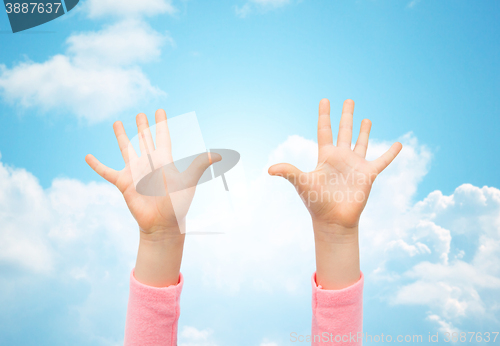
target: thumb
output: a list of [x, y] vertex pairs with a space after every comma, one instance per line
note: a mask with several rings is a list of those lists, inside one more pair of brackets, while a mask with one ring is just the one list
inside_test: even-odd
[[221, 155], [211, 152], [203, 153], [196, 157], [184, 173], [186, 174], [187, 178], [190, 183], [189, 186], [194, 186], [198, 184], [198, 182], [208, 167], [214, 163], [221, 161], [222, 159]]
[[272, 166], [268, 169], [268, 173], [273, 176], [280, 176], [286, 179], [296, 187], [300, 186], [300, 177], [303, 173], [301, 170], [290, 164], [286, 163], [279, 163], [281, 164], [276, 164]]

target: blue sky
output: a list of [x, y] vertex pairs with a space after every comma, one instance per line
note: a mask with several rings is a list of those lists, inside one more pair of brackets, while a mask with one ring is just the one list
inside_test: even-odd
[[[432, 263], [434, 272], [460, 272], [466, 262], [473, 277], [499, 278], [499, 268], [482, 263], [480, 243], [497, 244], [500, 232], [496, 223], [500, 165], [498, 131], [500, 124], [500, 6], [499, 2], [449, 1], [315, 1], [273, 0], [181, 1], [149, 0], [137, 9], [131, 1], [122, 2], [122, 9], [114, 12], [94, 0], [83, 1], [70, 14], [24, 33], [10, 34], [6, 13], [0, 13], [0, 150], [5, 180], [2, 188], [3, 222], [4, 236], [22, 233], [25, 226], [36, 228], [34, 235], [41, 247], [29, 241], [31, 232], [19, 241], [53, 269], [45, 270], [23, 258], [23, 249], [0, 258], [3, 297], [0, 301], [0, 343], [15, 340], [21, 344], [119, 344], [123, 327], [129, 271], [134, 261], [136, 241], [133, 223], [119, 197], [86, 165], [84, 158], [89, 152], [116, 170], [124, 167], [110, 125], [120, 119], [130, 135], [135, 134], [135, 114], [145, 112], [151, 121], [156, 108], [164, 108], [170, 117], [195, 110], [207, 147], [231, 148], [240, 151], [248, 184], [274, 184], [297, 213], [296, 224], [308, 228], [307, 217], [284, 183], [262, 177], [262, 171], [276, 158], [309, 166], [316, 136], [317, 104], [322, 97], [330, 98], [334, 124], [339, 117], [343, 100], [351, 98], [356, 102], [355, 127], [366, 117], [373, 121], [374, 154], [389, 142], [403, 138], [403, 160], [380, 183], [366, 212], [365, 227], [389, 232], [387, 236], [367, 230], [365, 243], [372, 239], [381, 249], [367, 250], [363, 270], [373, 278], [365, 283], [365, 330], [374, 332], [428, 334], [448, 324], [462, 331], [485, 331], [498, 325], [498, 287], [479, 284], [471, 286], [450, 279], [421, 276], [422, 263]], [[237, 287], [206, 283], [206, 278], [225, 269], [236, 276], [235, 268], [220, 264], [213, 252], [213, 269], [201, 266], [195, 251], [187, 248], [184, 266], [193, 283], [184, 287], [182, 325], [206, 331], [205, 340], [193, 341], [187, 329], [185, 345], [232, 345], [287, 344], [287, 334], [296, 330], [306, 334], [310, 324], [309, 273], [313, 270], [310, 247], [302, 250], [307, 258], [297, 288], [284, 288], [272, 280], [265, 289], [246, 278], [235, 279]], [[408, 296], [434, 288], [453, 293], [428, 300], [412, 301]], [[240, 242], [247, 237], [237, 232], [223, 240], [209, 240], [214, 248]], [[244, 268], [262, 265], [257, 249], [249, 247], [254, 258], [233, 260]], [[103, 228], [111, 219], [128, 230], [123, 239]], [[94, 222], [81, 250], [73, 252], [76, 240], [86, 231], [87, 218]], [[449, 249], [431, 234], [441, 234], [437, 226], [450, 232]], [[116, 202], [104, 212], [95, 207], [103, 202], [88, 191]], [[277, 269], [288, 275], [295, 262], [282, 260], [282, 251]], [[383, 187], [405, 207], [384, 203]], [[127, 44], [115, 44], [116, 37], [127, 38], [132, 31], [140, 33]], [[450, 261], [442, 264], [433, 254], [446, 253]], [[249, 269], [248, 275], [261, 275], [264, 282], [272, 276]], [[71, 191], [83, 193], [72, 201], [63, 196]], [[14, 220], [30, 214], [34, 223]], [[69, 224], [74, 238], [61, 235]], [[431, 252], [419, 251], [418, 243], [423, 241]], [[66, 67], [65, 74], [57, 74], [53, 66]], [[101, 4], [117, 5], [115, 0], [101, 0]], [[262, 197], [252, 196], [253, 203], [260, 204]], [[275, 211], [287, 219], [286, 210]], [[100, 92], [86, 92], [86, 85]], [[484, 320], [473, 317], [484, 312]], [[449, 199], [462, 201], [452, 205]]]

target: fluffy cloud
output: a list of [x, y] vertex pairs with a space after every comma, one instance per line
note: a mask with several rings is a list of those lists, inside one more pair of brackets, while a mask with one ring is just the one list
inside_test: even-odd
[[[52, 271], [54, 260], [52, 250], [47, 240], [47, 233], [43, 231], [43, 225], [47, 224], [49, 220], [47, 216], [47, 196], [34, 176], [22, 169], [14, 169], [4, 165], [0, 161], [0, 211], [1, 238], [0, 247], [0, 263], [12, 264], [18, 267], [36, 272], [48, 273]], [[36, 219], [24, 217], [25, 215], [34, 213], [40, 216]]]
[[76, 64], [91, 66], [105, 64], [103, 65], [124, 66], [158, 60], [161, 54], [161, 47], [167, 42], [173, 43], [173, 40], [167, 35], [163, 35], [155, 31], [144, 22], [132, 20], [126, 20], [104, 28], [100, 31], [92, 32], [75, 33], [67, 39], [68, 48], [67, 52], [72, 58]]
[[452, 323], [447, 322], [442, 319], [437, 315], [433, 314], [430, 314], [427, 316], [427, 320], [431, 321], [437, 324], [439, 329], [442, 333], [451, 333], [449, 334], [456, 333], [461, 333], [459, 332], [461, 331], [454, 327]]
[[91, 18], [110, 16], [120, 19], [117, 23], [109, 25], [98, 31], [78, 33], [72, 34], [66, 41], [67, 48], [63, 54], [56, 54], [44, 62], [25, 61], [15, 64], [10, 68], [0, 63], [0, 95], [8, 102], [29, 109], [36, 109], [42, 112], [69, 112], [92, 123], [113, 117], [117, 114], [134, 106], [141, 101], [164, 96], [164, 92], [152, 85], [148, 78], [140, 69], [140, 64], [159, 59], [162, 48], [166, 43], [174, 44], [170, 35], [158, 33], [141, 19], [145, 16], [157, 15], [163, 13], [172, 14], [176, 11], [170, 0], [123, 1], [111, 0], [89, 0], [79, 8]]
[[[31, 344], [28, 334], [37, 338], [36, 343], [59, 344], [51, 332], [73, 339], [70, 344], [77, 345], [93, 344], [106, 345], [122, 345], [123, 314], [126, 306], [127, 292], [126, 286], [122, 284], [123, 289], [117, 291], [117, 283], [126, 278], [134, 262], [137, 235], [134, 220], [129, 214], [119, 191], [109, 184], [95, 183], [84, 184], [76, 180], [66, 179], [55, 179], [49, 189], [43, 190], [35, 176], [24, 170], [0, 164], [0, 265], [1, 269], [0, 282], [2, 289], [0, 319], [6, 321], [0, 328], [0, 343], [11, 344], [12, 333], [19, 330], [19, 322], [32, 330], [46, 330], [43, 334], [31, 333], [13, 334], [17, 344]], [[46, 319], [57, 325], [46, 324]], [[66, 344], [68, 340], [60, 342]]]
[[[410, 220], [419, 220], [418, 223], [409, 224], [401, 236], [412, 247], [418, 243], [426, 245], [430, 250], [417, 254], [413, 260], [417, 262], [407, 271], [402, 274], [402, 279], [407, 282], [396, 292], [393, 302], [399, 304], [422, 305], [429, 307], [440, 319], [434, 319], [441, 327], [447, 323], [456, 323], [473, 318], [493, 318], [498, 311], [498, 298], [493, 293], [500, 289], [500, 190], [489, 187], [478, 188], [467, 183], [456, 189], [452, 195], [446, 196], [436, 190], [404, 215]], [[391, 260], [387, 261], [388, 268], [391, 264]]]
[[158, 33], [142, 22], [128, 20], [107, 27], [99, 31], [71, 35], [67, 40], [68, 49], [64, 55], [59, 54], [42, 63], [27, 61], [18, 64], [9, 69], [4, 65], [0, 65], [0, 92], [4, 98], [12, 103], [17, 103], [26, 108], [37, 108], [45, 112], [65, 110], [91, 122], [97, 122], [111, 117], [143, 100], [164, 95], [162, 91], [153, 86], [137, 65], [159, 57], [161, 47], [171, 38]]
[[[362, 262], [363, 270], [371, 287], [392, 304], [425, 307], [428, 312], [420, 318], [432, 322], [440, 329], [460, 330], [473, 319], [487, 323], [494, 321], [499, 308], [497, 292], [500, 286], [500, 190], [489, 187], [481, 188], [466, 184], [458, 187], [449, 197], [436, 190], [416, 204], [413, 200], [419, 183], [428, 171], [431, 158], [429, 150], [410, 134], [400, 139], [405, 147], [396, 161], [376, 181], [360, 227]], [[119, 343], [124, 322], [102, 314], [104, 310], [124, 313], [127, 292], [126, 279], [134, 262], [137, 243], [137, 229], [118, 190], [106, 183], [83, 183], [70, 179], [55, 179], [50, 189], [43, 190], [34, 176], [23, 170], [0, 165], [0, 266], [14, 272], [12, 277], [0, 278], [0, 284], [7, 292], [2, 299], [3, 315], [15, 312], [20, 300], [27, 298], [17, 293], [24, 286], [36, 287], [49, 280], [54, 287], [69, 285], [72, 291], [86, 287], [86, 291], [65, 302], [78, 317], [75, 328], [93, 338], [94, 343], [103, 344]], [[182, 270], [192, 278], [201, 277], [200, 287], [225, 296], [238, 295], [242, 288], [250, 290], [263, 299], [275, 293], [306, 297], [309, 293], [303, 284], [314, 271], [314, 249], [309, 215], [293, 188], [286, 180], [268, 176], [264, 166], [260, 177], [247, 183], [246, 189], [234, 185], [228, 172], [228, 183], [238, 191], [235, 198], [237, 224], [218, 223], [225, 235], [188, 236]], [[317, 152], [316, 143], [297, 136], [291, 136], [270, 154], [269, 163], [290, 162], [304, 170], [314, 169]], [[212, 330], [184, 327], [179, 334], [183, 345], [215, 345]], [[370, 145], [369, 158], [373, 158], [386, 150], [390, 143], [375, 142]]]

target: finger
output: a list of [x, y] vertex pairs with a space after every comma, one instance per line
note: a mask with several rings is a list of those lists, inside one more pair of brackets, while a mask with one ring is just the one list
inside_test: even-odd
[[364, 158], [366, 157], [367, 147], [368, 149], [369, 136], [372, 124], [370, 120], [368, 119], [364, 119], [361, 123], [360, 131], [355, 147], [353, 151], [360, 156]]
[[140, 144], [141, 155], [145, 155], [154, 151], [154, 144], [149, 125], [147, 117], [144, 113], [139, 113], [136, 118], [137, 125], [139, 137], [139, 146]]
[[332, 131], [331, 127], [330, 114], [330, 103], [328, 99], [325, 98], [320, 101], [319, 106], [318, 131], [318, 144], [319, 150], [325, 146], [333, 145]]
[[172, 162], [171, 141], [168, 126], [167, 120], [166, 113], [163, 109], [160, 109], [155, 112], [156, 130], [156, 147], [157, 149], [161, 148], [166, 149], [166, 153], [168, 162]]
[[395, 158], [398, 155], [402, 148], [402, 144], [398, 142], [397, 142], [392, 145], [388, 151], [378, 158], [376, 160], [372, 161], [378, 174], [382, 172]]
[[132, 145], [129, 145], [130, 143], [128, 136], [126, 134], [125, 130], [121, 121], [116, 121], [113, 125], [114, 132], [121, 152], [123, 158], [126, 165], [130, 159], [137, 158], [137, 155]]
[[286, 179], [291, 183], [297, 188], [302, 184], [300, 177], [304, 174], [301, 170], [290, 164], [286, 163], [279, 163], [281, 164], [276, 164], [272, 166], [268, 169], [268, 173], [273, 176], [280, 176]]
[[114, 185], [115, 185], [118, 177], [119, 172], [113, 169], [106, 166], [98, 161], [93, 155], [89, 154], [85, 157], [85, 159], [87, 163], [95, 172], [108, 181]]
[[193, 161], [190, 165], [182, 174], [186, 174], [186, 179], [190, 186], [195, 186], [198, 182], [208, 167], [214, 163], [222, 160], [221, 155], [212, 152], [209, 152], [198, 155]]
[[337, 141], [337, 147], [346, 147], [351, 148], [352, 132], [353, 123], [354, 101], [350, 99], [344, 101], [342, 113], [340, 122], [339, 127], [339, 131]]

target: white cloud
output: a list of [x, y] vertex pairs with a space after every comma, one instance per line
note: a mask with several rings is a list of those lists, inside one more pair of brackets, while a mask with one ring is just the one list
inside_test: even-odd
[[[43, 318], [38, 313], [49, 316], [60, 324], [57, 334], [65, 333], [67, 321], [71, 321], [74, 329], [82, 333], [78, 338], [83, 342], [101, 345], [124, 344], [114, 338], [117, 333], [109, 334], [109, 330], [118, 330], [118, 335], [122, 337], [121, 319], [116, 317], [126, 305], [127, 288], [117, 291], [117, 282], [126, 282], [136, 254], [137, 229], [118, 190], [109, 184], [95, 183], [84, 184], [79, 181], [70, 179], [55, 179], [50, 187], [44, 190], [34, 176], [22, 169], [7, 167], [0, 163], [0, 264], [2, 271], [0, 279], [3, 295], [0, 299], [1, 316], [15, 321], [22, 306], [38, 306], [22, 316], [31, 327], [35, 327], [32, 320], [33, 316]], [[54, 308], [63, 299], [64, 312]], [[107, 317], [107, 311], [113, 312]]]
[[404, 285], [396, 292], [393, 302], [400, 304], [412, 304], [429, 306], [436, 315], [451, 321], [460, 321], [466, 318], [493, 318], [498, 309], [498, 300], [489, 293], [500, 290], [500, 190], [488, 187], [478, 188], [466, 183], [456, 189], [452, 195], [444, 196], [439, 192], [433, 192], [424, 200], [416, 204], [405, 216], [412, 220], [421, 220], [412, 227], [408, 227], [401, 237], [410, 243], [417, 241], [427, 243], [432, 253], [423, 254], [411, 268], [403, 274], [403, 279], [412, 281]]
[[[203, 254], [204, 261], [200, 263], [196, 257], [186, 256], [184, 264], [204, 277], [206, 285], [219, 287], [220, 289], [234, 293], [239, 291], [242, 286], [250, 286], [259, 291], [268, 292], [283, 290], [292, 293], [296, 292], [303, 279], [311, 275], [314, 267], [311, 254], [314, 246], [307, 212], [292, 186], [286, 180], [268, 176], [266, 169], [262, 169], [262, 174], [257, 180], [250, 182], [244, 207], [238, 209], [237, 219], [240, 221], [235, 225], [217, 225], [217, 227], [231, 227], [224, 236], [198, 237], [191, 237], [188, 252]], [[303, 167], [312, 165], [315, 157], [310, 155], [312, 151], [316, 152], [315, 143], [298, 136], [292, 136], [270, 155], [270, 162], [280, 162], [291, 158], [296, 163]], [[290, 157], [291, 152], [295, 152], [295, 156]]]
[[106, 16], [131, 17], [136, 18], [142, 16], [151, 16], [166, 13], [171, 15], [175, 13], [176, 9], [172, 4], [172, 0], [143, 0], [139, 1], [133, 0], [88, 0], [83, 4], [83, 8], [87, 11], [90, 18], [94, 18]]
[[[34, 176], [22, 169], [13, 169], [0, 163], [0, 218], [1, 237], [0, 246], [0, 263], [13, 264], [32, 271], [46, 273], [52, 271], [54, 259], [49, 242], [47, 240], [47, 232], [43, 228], [49, 221], [46, 195]], [[36, 219], [26, 216], [31, 214], [38, 214]]]
[[42, 63], [28, 61], [20, 63], [10, 68], [0, 64], [0, 93], [9, 102], [19, 104], [26, 108], [36, 108], [44, 112], [60, 112], [66, 110], [92, 123], [109, 118], [135, 105], [140, 101], [164, 95], [162, 91], [151, 84], [137, 64], [159, 58], [161, 48], [166, 42], [172, 40], [166, 35], [162, 35], [152, 29], [145, 23], [129, 20], [106, 27], [99, 31], [74, 34], [67, 39], [68, 49], [64, 55], [59, 54]]
[[425, 244], [418, 242], [414, 245], [410, 245], [403, 240], [401, 239], [397, 239], [391, 241], [387, 244], [386, 251], [390, 251], [394, 249], [398, 249], [402, 250], [412, 257], [418, 254], [425, 253], [431, 253], [431, 250]]
[[32, 174], [21, 169], [7, 167], [0, 162], [0, 223], [1, 227], [0, 238], [0, 262], [15, 264], [31, 272], [51, 272], [63, 269], [68, 271], [74, 278], [81, 279], [88, 277], [88, 267], [89, 261], [61, 262], [61, 256], [74, 253], [77, 248], [79, 252], [94, 251], [96, 243], [103, 236], [113, 242], [120, 252], [129, 255], [134, 253], [133, 236], [130, 231], [135, 229], [133, 219], [129, 214], [118, 190], [109, 184], [95, 183], [84, 184], [76, 180], [68, 179], [55, 179], [49, 189], [43, 190], [38, 181]]
[[[427, 320], [434, 322], [438, 325], [438, 329], [443, 333], [450, 333], [451, 336], [453, 333], [457, 333], [458, 336], [460, 332], [460, 330], [454, 327], [452, 323], [446, 321], [437, 315], [433, 314], [429, 314], [427, 317]], [[451, 338], [446, 338], [449, 339]]]
[[237, 16], [243, 18], [251, 13], [256, 10], [261, 12], [282, 7], [289, 4], [291, 0], [250, 0], [240, 7], [235, 5], [235, 11]]
[[111, 118], [143, 101], [165, 96], [164, 92], [152, 85], [148, 78], [140, 69], [140, 64], [159, 59], [162, 47], [168, 42], [173, 45], [173, 40], [169, 35], [156, 32], [143, 20], [143, 16], [150, 16], [166, 13], [172, 15], [177, 11], [170, 0], [145, 0], [140, 2], [132, 0], [88, 0], [79, 8], [91, 18], [110, 16], [120, 20], [98, 31], [78, 33], [74, 33], [66, 40], [67, 48], [63, 54], [56, 54], [44, 62], [25, 61], [15, 64], [10, 68], [0, 63], [0, 95], [9, 103], [29, 109], [35, 109], [45, 113], [58, 113], [69, 112], [92, 123]]
[[173, 43], [173, 40], [167, 35], [158, 33], [145, 23], [140, 21], [129, 20], [125, 20], [106, 27], [99, 31], [95, 32], [90, 32], [76, 33], [70, 36], [67, 40], [68, 47], [67, 51], [68, 55], [72, 56], [76, 64], [89, 65], [88, 66], [106, 64], [104, 65], [124, 66], [158, 60], [161, 54], [161, 47], [167, 42]]

